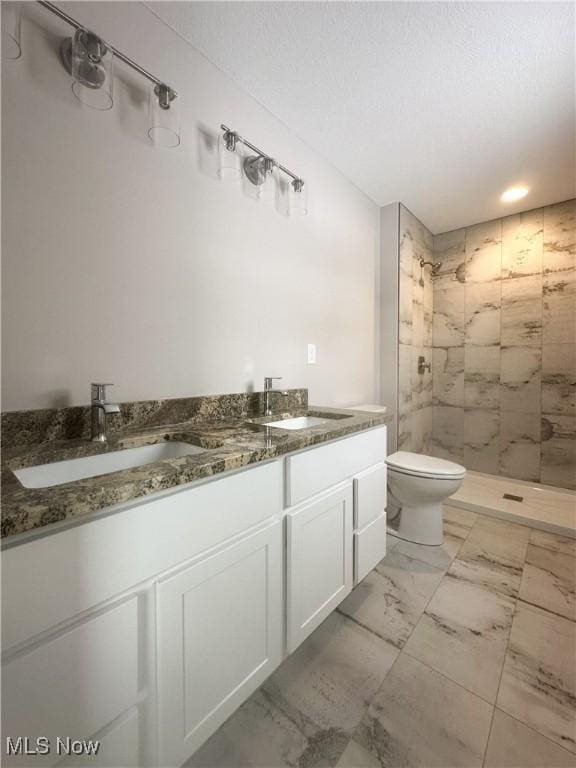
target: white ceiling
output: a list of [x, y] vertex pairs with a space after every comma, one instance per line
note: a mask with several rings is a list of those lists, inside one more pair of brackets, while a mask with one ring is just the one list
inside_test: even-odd
[[[402, 201], [435, 233], [566, 199], [576, 196], [574, 164], [575, 97], [574, 4], [558, 2], [287, 2], [147, 2], [148, 7], [259, 101], [380, 205]], [[532, 189], [522, 202], [506, 206], [498, 199], [505, 188], [520, 181]]]

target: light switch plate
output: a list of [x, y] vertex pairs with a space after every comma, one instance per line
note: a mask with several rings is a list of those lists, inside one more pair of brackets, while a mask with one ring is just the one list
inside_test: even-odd
[[307, 360], [308, 364], [316, 364], [316, 345], [312, 343], [308, 343], [307, 348]]

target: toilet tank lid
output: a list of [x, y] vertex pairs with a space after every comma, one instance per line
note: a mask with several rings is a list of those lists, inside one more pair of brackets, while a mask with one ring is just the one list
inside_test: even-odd
[[358, 405], [350, 406], [351, 409], [356, 410], [371, 412], [381, 413], [385, 413], [387, 411], [387, 407], [383, 405], [377, 404], [362, 404]]
[[398, 451], [390, 455], [386, 458], [386, 464], [391, 467], [415, 473], [421, 473], [430, 476], [446, 477], [463, 476], [466, 472], [465, 467], [453, 462], [425, 455], [402, 451]]

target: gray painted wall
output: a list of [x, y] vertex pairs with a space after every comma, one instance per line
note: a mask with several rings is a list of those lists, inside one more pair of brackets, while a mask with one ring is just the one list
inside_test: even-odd
[[[373, 401], [377, 395], [378, 323], [375, 288], [378, 253], [379, 210], [377, 206], [302, 141], [139, 3], [62, 3], [61, 6], [178, 89], [182, 99], [182, 146], [176, 150], [155, 149], [146, 138], [147, 86], [118, 63], [113, 111], [97, 112], [81, 106], [70, 90], [70, 79], [58, 61], [57, 46], [69, 29], [35, 4], [27, 4], [23, 28], [23, 57], [2, 66], [3, 212], [3, 410], [87, 403], [90, 380], [115, 381], [114, 398], [127, 400], [260, 389], [263, 375], [283, 375], [283, 385], [309, 387], [311, 403], [333, 405]], [[310, 191], [310, 215], [304, 218], [287, 218], [216, 177], [211, 139], [225, 121], [307, 179]], [[306, 343], [317, 343], [317, 366], [306, 365]]]

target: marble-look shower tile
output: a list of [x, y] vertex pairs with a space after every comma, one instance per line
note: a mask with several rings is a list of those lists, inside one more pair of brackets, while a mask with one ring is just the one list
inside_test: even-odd
[[433, 301], [433, 308], [435, 312], [439, 312], [448, 315], [461, 314], [465, 312], [465, 305], [464, 301], [465, 295], [465, 285], [456, 281], [447, 288], [437, 288], [437, 283], [434, 284]]
[[376, 693], [397, 656], [398, 650], [367, 629], [337, 612], [333, 612], [308, 639], [290, 656], [284, 662], [263, 685], [262, 689], [279, 710], [293, 717], [297, 722], [302, 716], [316, 725], [316, 736], [329, 731], [350, 737], [365, 711], [367, 704]]
[[433, 416], [432, 405], [419, 408], [412, 413], [412, 451], [427, 454], [430, 452], [433, 433]]
[[352, 592], [339, 606], [338, 611], [398, 649], [403, 647], [433, 593], [443, 577], [444, 571], [423, 561], [404, 554], [401, 550], [403, 543], [400, 539], [395, 547], [381, 562]]
[[398, 400], [399, 414], [403, 415], [410, 412], [412, 408], [412, 345], [402, 344], [398, 344]]
[[541, 351], [539, 347], [529, 346], [510, 346], [501, 348], [500, 391], [500, 408], [508, 412], [523, 412], [539, 415], [541, 398]]
[[448, 289], [456, 284], [463, 284], [465, 280], [465, 255], [466, 229], [460, 229], [434, 236], [434, 261], [440, 263], [440, 267], [434, 278], [434, 290]]
[[442, 347], [459, 346], [464, 343], [464, 314], [444, 314], [435, 310], [433, 317], [433, 341], [434, 347]]
[[398, 450], [412, 451], [411, 441], [412, 443], [412, 414], [409, 412], [398, 415], [398, 435], [397, 440], [398, 446]]
[[568, 271], [545, 274], [543, 280], [543, 324], [542, 339], [544, 344], [559, 343], [574, 343], [576, 339], [576, 326], [574, 318], [576, 317], [576, 270], [572, 269]]
[[465, 343], [473, 345], [496, 345], [500, 343], [501, 333], [501, 310], [498, 308], [490, 308], [465, 317]]
[[543, 213], [542, 209], [535, 210], [506, 217], [502, 221], [502, 278], [508, 278], [541, 274], [542, 268], [543, 234]]
[[464, 373], [464, 406], [470, 408], [479, 408], [493, 410], [499, 408], [500, 404], [499, 390], [500, 380], [500, 349], [499, 345], [491, 346], [477, 346], [467, 345], [465, 349]]
[[503, 346], [540, 346], [542, 338], [542, 279], [541, 274], [523, 277], [507, 279], [502, 281], [502, 291], [501, 342]]
[[[412, 345], [412, 368], [411, 372], [412, 388], [412, 406], [414, 409], [432, 405], [433, 393], [433, 380], [432, 365], [433, 351], [431, 347], [420, 347]], [[430, 370], [426, 369], [423, 373], [419, 373], [418, 364], [420, 356], [424, 358], [425, 365], [430, 363]]]
[[466, 229], [466, 279], [467, 289], [469, 283], [481, 283], [495, 281], [499, 281], [501, 277], [502, 251], [502, 225], [501, 220], [495, 220], [470, 227]]
[[501, 281], [494, 281], [494, 282], [471, 284], [465, 286], [465, 306], [464, 310], [467, 320], [476, 314], [488, 313], [501, 307]]
[[552, 551], [529, 544], [519, 597], [524, 601], [576, 621], [576, 560], [573, 556]]
[[528, 545], [526, 541], [503, 537], [474, 528], [463, 545], [450, 569], [450, 574], [463, 580], [471, 582], [503, 594], [512, 598], [516, 598], [520, 587], [524, 562]]
[[535, 414], [501, 411], [500, 418], [500, 474], [509, 477], [525, 480], [539, 481], [540, 475], [540, 451], [541, 421], [538, 408]]
[[433, 404], [438, 405], [444, 405], [462, 407], [464, 403], [464, 347], [449, 347], [447, 348], [434, 348], [432, 362], [433, 384]]
[[546, 413], [550, 413], [566, 415], [576, 415], [576, 344], [544, 344], [542, 351], [542, 410]]
[[576, 733], [574, 725], [574, 711], [576, 704], [576, 658], [574, 651], [576, 644], [576, 623], [552, 613], [518, 602], [515, 614], [497, 701], [497, 707], [572, 752], [576, 752]]
[[544, 208], [544, 237], [543, 260], [543, 272], [545, 276], [555, 273], [576, 268], [576, 200], [572, 200]]
[[412, 295], [413, 289], [412, 266], [412, 258], [407, 259], [400, 253], [399, 279], [399, 342], [403, 344], [410, 344], [412, 340]]
[[498, 474], [499, 468], [500, 426], [500, 412], [481, 409], [465, 409], [464, 415], [464, 465], [470, 470], [494, 474]]
[[405, 647], [406, 652], [432, 667], [460, 685], [491, 703], [495, 701], [514, 609], [514, 600], [508, 596], [462, 578], [450, 569], [428, 605]]
[[446, 458], [462, 463], [463, 459], [464, 419], [464, 409], [459, 407], [439, 406], [434, 405], [433, 410], [433, 443], [432, 448], [434, 455], [440, 458]]
[[411, 768], [415, 766], [430, 768], [456, 768], [481, 766], [490, 726], [492, 706], [406, 654], [401, 654], [368, 710], [354, 736], [354, 741], [364, 750], [356, 767], [371, 766], [366, 753], [373, 755], [376, 765], [397, 768]]
[[484, 764], [485, 768], [576, 768], [576, 756], [497, 708], [495, 711]]
[[576, 417], [553, 414], [543, 414], [541, 421], [541, 482], [547, 484], [570, 489], [576, 488]]
[[530, 543], [536, 546], [555, 552], [576, 557], [576, 539], [565, 537], [539, 530], [531, 530]]

